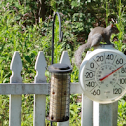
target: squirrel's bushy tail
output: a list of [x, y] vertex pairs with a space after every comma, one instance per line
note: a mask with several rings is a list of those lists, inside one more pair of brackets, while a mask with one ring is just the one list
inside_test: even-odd
[[75, 63], [78, 68], [80, 68], [80, 67], [82, 60], [82, 54], [85, 50], [86, 49], [90, 48], [91, 45], [87, 43], [85, 44], [84, 44], [80, 46], [79, 47], [75, 52], [74, 56], [75, 58]]

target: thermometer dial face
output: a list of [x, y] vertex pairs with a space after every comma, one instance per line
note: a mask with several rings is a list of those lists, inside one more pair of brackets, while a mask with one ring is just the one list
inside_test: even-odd
[[82, 69], [80, 73], [80, 80], [81, 86], [85, 94], [88, 97], [92, 100], [95, 101], [102, 103], [110, 103], [115, 101], [122, 97], [125, 93], [126, 87], [126, 56], [122, 53], [118, 51], [102, 51], [99, 53], [97, 53], [91, 56], [91, 54], [89, 59], [85, 61], [86, 63], [85, 65], [81, 67]]

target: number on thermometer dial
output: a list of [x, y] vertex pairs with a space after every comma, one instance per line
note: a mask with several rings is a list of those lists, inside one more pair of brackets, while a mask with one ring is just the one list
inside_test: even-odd
[[100, 53], [96, 52], [96, 53], [91, 53], [93, 52], [90, 53], [88, 58], [84, 60], [84, 66], [81, 66], [82, 70], [80, 70], [80, 82], [85, 94], [91, 99], [95, 101], [97, 101], [101, 103], [110, 103], [114, 101], [120, 99], [118, 98], [126, 92], [126, 56], [122, 53], [116, 50], [112, 51], [111, 50], [107, 51], [103, 50], [104, 51], [100, 51]]

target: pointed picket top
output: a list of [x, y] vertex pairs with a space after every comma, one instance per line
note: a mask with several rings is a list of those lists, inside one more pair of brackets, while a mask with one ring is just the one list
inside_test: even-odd
[[10, 83], [18, 83], [22, 82], [22, 78], [20, 73], [21, 73], [22, 68], [22, 64], [20, 56], [18, 51], [15, 51], [11, 62], [10, 68], [12, 71], [12, 76], [10, 78]]
[[40, 51], [38, 54], [35, 65], [36, 74], [34, 82], [35, 80], [35, 83], [47, 82], [46, 81], [45, 73], [47, 65], [46, 62], [45, 57], [43, 51]]
[[[41, 126], [39, 125], [44, 126], [45, 124], [45, 111], [46, 95], [39, 95], [35, 94], [34, 97], [34, 113], [33, 126]], [[47, 65], [46, 62], [44, 55], [44, 54], [41, 50], [38, 54], [35, 65], [36, 75], [34, 79], [34, 82], [37, 83], [41, 83], [46, 82], [45, 72], [46, 70]]]
[[64, 63], [71, 67], [70, 58], [69, 60], [68, 52], [67, 51], [63, 51], [62, 55], [61, 56], [60, 63]]

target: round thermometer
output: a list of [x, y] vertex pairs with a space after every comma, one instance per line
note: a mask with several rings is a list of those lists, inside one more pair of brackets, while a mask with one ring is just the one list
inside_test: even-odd
[[104, 45], [99, 48], [87, 54], [81, 65], [80, 70], [80, 75], [79, 77], [81, 86], [83, 90], [85, 95], [90, 99], [97, 102], [107, 104], [105, 103], [110, 103], [119, 100], [126, 92], [126, 56], [121, 52], [115, 49], [110, 45]]

